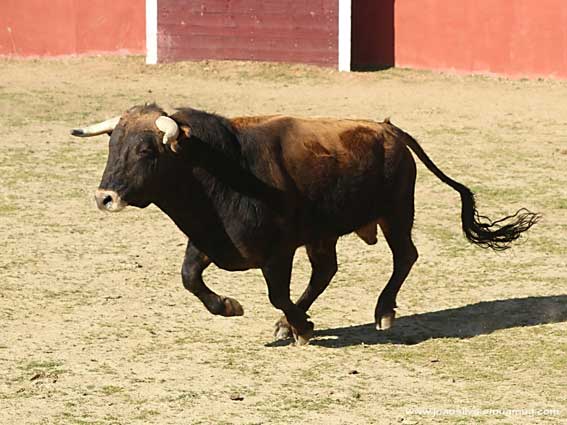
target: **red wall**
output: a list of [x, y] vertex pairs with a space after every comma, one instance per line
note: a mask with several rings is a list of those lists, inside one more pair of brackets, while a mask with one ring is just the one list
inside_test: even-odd
[[481, 73], [491, 73], [515, 76], [544, 76], [567, 77], [567, 0], [395, 0], [395, 66]]
[[338, 58], [338, 0], [175, 0], [158, 0], [158, 58], [160, 62], [177, 60], [214, 59], [231, 59], [300, 62], [331, 66], [336, 66]]
[[0, 55], [17, 56], [51, 56], [75, 54], [120, 52], [125, 53], [145, 53], [145, 0], [0, 0]]
[[[385, 65], [464, 72], [489, 73], [517, 76], [553, 76], [567, 79], [567, 0], [353, 0], [352, 62], [354, 66], [367, 67]], [[336, 67], [338, 55], [338, 0], [158, 0], [158, 56], [161, 61], [188, 59], [245, 59], [311, 63]], [[0, 0], [0, 56], [46, 56], [97, 53], [145, 53], [145, 0]]]

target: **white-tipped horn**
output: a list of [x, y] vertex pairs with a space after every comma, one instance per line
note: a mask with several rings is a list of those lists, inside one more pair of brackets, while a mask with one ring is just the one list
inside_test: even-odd
[[156, 119], [155, 124], [160, 131], [164, 132], [163, 143], [164, 144], [175, 141], [177, 139], [179, 132], [179, 128], [176, 122], [172, 119], [166, 116], [161, 116]]
[[87, 137], [94, 136], [110, 132], [116, 127], [120, 119], [120, 116], [118, 116], [96, 124], [83, 128], [77, 128], [71, 130], [71, 135], [79, 137]]

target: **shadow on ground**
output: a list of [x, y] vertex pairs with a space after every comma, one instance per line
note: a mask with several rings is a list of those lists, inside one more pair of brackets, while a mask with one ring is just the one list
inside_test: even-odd
[[[310, 345], [337, 348], [363, 344], [369, 345], [382, 344], [396, 344], [411, 345], [438, 338], [459, 338], [463, 339], [488, 334], [498, 330], [567, 321], [567, 295], [519, 298], [482, 302], [457, 308], [400, 317], [396, 320], [395, 325], [391, 330], [382, 332], [376, 331], [374, 323], [335, 328], [316, 330]], [[278, 346], [291, 344], [290, 340], [272, 342], [267, 346]]]

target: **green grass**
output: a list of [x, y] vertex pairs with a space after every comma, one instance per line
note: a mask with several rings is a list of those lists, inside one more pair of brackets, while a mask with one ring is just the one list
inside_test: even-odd
[[58, 370], [64, 364], [60, 361], [54, 360], [35, 360], [23, 363], [18, 367], [22, 370], [27, 371], [43, 370], [46, 371], [51, 371]]
[[0, 215], [11, 215], [19, 211], [18, 207], [12, 204], [4, 203], [0, 203]]
[[555, 200], [555, 208], [562, 209], [567, 209], [567, 198], [560, 198]]
[[160, 413], [158, 410], [154, 409], [142, 409], [138, 414], [133, 417], [133, 419], [142, 421], [146, 421], [146, 424], [148, 420], [153, 422]]
[[123, 387], [114, 385], [104, 385], [100, 390], [101, 393], [106, 396], [109, 396], [121, 393], [126, 390]]

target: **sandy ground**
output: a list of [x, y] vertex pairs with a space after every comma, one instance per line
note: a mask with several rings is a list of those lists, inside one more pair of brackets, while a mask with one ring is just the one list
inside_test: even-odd
[[[0, 60], [0, 424], [315, 424], [560, 423], [567, 418], [567, 82], [519, 81], [395, 70], [376, 73], [350, 74], [299, 66], [219, 62], [145, 66], [142, 58], [94, 58], [40, 61]], [[311, 310], [317, 331], [309, 347], [272, 343], [272, 325], [279, 315], [269, 304], [260, 271], [230, 273], [211, 267], [204, 277], [217, 292], [237, 298], [247, 311], [241, 318], [213, 317], [182, 287], [179, 274], [186, 239], [156, 207], [109, 216], [96, 211], [92, 197], [106, 163], [106, 138], [73, 139], [68, 129], [116, 115], [134, 104], [155, 100], [166, 109], [188, 105], [231, 116], [276, 113], [381, 119], [386, 116], [415, 136], [441, 169], [477, 192], [481, 213], [495, 217], [524, 206], [543, 214], [543, 219], [522, 242], [503, 254], [470, 246], [460, 234], [458, 195], [419, 165], [415, 238], [421, 257], [400, 293], [397, 327], [379, 334], [371, 325], [375, 301], [391, 270], [390, 253], [382, 237], [374, 248], [349, 235], [339, 241], [339, 274]], [[305, 286], [311, 269], [302, 249], [296, 256], [292, 290], [296, 296]]]

